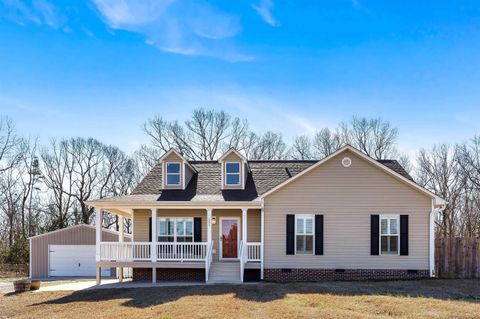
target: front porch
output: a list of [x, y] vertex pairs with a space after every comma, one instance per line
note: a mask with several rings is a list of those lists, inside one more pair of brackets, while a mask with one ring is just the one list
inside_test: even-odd
[[257, 269], [260, 279], [263, 279], [263, 209], [255, 207], [214, 207], [201, 209], [191, 208], [138, 208], [118, 210], [113, 210], [119, 217], [119, 224], [123, 224], [123, 218], [131, 218], [133, 226], [132, 242], [123, 242], [123, 236], [119, 236], [119, 242], [103, 242], [99, 235], [102, 222], [103, 209], [97, 210], [97, 283], [100, 284], [101, 278], [100, 269], [106, 267], [116, 267], [121, 281], [124, 268], [133, 268], [134, 280], [136, 274], [143, 278], [147, 269], [152, 282], [159, 280], [164, 280], [164, 273], [172, 273], [177, 268], [180, 279], [182, 273], [189, 273], [202, 274], [201, 279], [207, 282], [220, 280], [227, 280], [225, 276], [230, 273], [232, 277], [232, 282], [244, 282], [245, 269]]

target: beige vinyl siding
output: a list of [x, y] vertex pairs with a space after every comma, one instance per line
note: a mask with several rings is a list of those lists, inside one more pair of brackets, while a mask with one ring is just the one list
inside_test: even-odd
[[[222, 183], [224, 189], [242, 189], [244, 184], [244, 175], [245, 165], [242, 165], [242, 159], [237, 155], [233, 152], [230, 153], [230, 154], [226, 156], [223, 160], [222, 167], [223, 175], [222, 173], [223, 178]], [[239, 162], [240, 164], [240, 185], [236, 186], [228, 185], [227, 186], [225, 182], [226, 176], [226, 163], [228, 162]]]
[[260, 242], [261, 240], [261, 221], [260, 210], [258, 209], [249, 209], [247, 215], [247, 241], [250, 242]]
[[[48, 260], [49, 256], [48, 247], [50, 245], [96, 245], [95, 234], [95, 229], [87, 226], [79, 226], [77, 227], [67, 228], [63, 230], [49, 233], [42, 236], [31, 238], [31, 248], [30, 246], [31, 254], [32, 272], [31, 276], [34, 278], [44, 278], [48, 277]], [[102, 237], [102, 241], [118, 241], [118, 235], [103, 230]], [[129, 239], [125, 238], [125, 242]]]
[[[214, 249], [213, 260], [219, 260], [219, 244], [220, 240], [219, 235], [220, 217], [236, 217], [240, 219], [240, 235], [239, 240], [241, 240], [242, 230], [242, 211], [239, 209], [214, 209], [211, 215], [216, 217], [216, 224], [212, 226], [212, 238], [214, 241]], [[149, 241], [149, 219], [151, 216], [151, 210], [135, 210], [133, 217], [133, 241]], [[202, 217], [202, 241], [206, 243], [207, 237], [206, 210], [181, 209], [167, 210], [163, 210], [159, 209], [157, 213], [158, 217]], [[247, 214], [247, 235], [248, 241], [255, 242], [260, 242], [261, 233], [260, 232], [260, 210], [256, 209], [250, 209]]]
[[149, 219], [151, 216], [151, 210], [134, 210], [133, 215], [133, 242], [149, 242]]
[[[403, 183], [350, 152], [345, 151], [265, 198], [265, 268], [334, 268], [357, 269], [428, 269], [429, 215], [431, 208], [431, 199]], [[370, 214], [409, 214], [409, 256], [370, 256]], [[324, 214], [324, 256], [306, 255], [286, 255], [286, 214]], [[341, 159], [348, 155], [352, 160], [352, 165], [348, 168], [341, 166]]]

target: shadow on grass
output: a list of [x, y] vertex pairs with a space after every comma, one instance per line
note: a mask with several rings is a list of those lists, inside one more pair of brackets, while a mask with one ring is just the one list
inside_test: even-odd
[[480, 304], [480, 280], [429, 280], [395, 281], [335, 282], [303, 283], [261, 283], [257, 285], [210, 285], [179, 287], [157, 287], [145, 288], [105, 289], [78, 291], [66, 296], [31, 305], [32, 306], [47, 304], [69, 304], [77, 302], [91, 302], [108, 301], [118, 299], [127, 299], [122, 305], [129, 307], [144, 308], [176, 301], [185, 297], [198, 297], [218, 296], [232, 294], [237, 298], [244, 300], [263, 303], [281, 299], [290, 294], [325, 294], [343, 296], [369, 296], [420, 297], [444, 300], [459, 300]]

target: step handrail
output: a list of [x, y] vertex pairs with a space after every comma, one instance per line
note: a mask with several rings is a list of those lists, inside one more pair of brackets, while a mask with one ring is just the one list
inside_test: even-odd
[[247, 261], [247, 251], [246, 242], [242, 240], [240, 242], [239, 256], [240, 266], [240, 281], [243, 282], [244, 276], [244, 271], [245, 265]]
[[205, 281], [207, 282], [209, 278], [209, 273], [212, 261], [213, 248], [214, 244], [214, 240], [212, 240], [209, 244], [206, 255], [205, 262]]

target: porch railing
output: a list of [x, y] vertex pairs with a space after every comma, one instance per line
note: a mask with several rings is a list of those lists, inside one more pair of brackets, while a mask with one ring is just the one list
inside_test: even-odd
[[150, 249], [150, 243], [146, 242], [100, 242], [100, 260], [105, 261], [147, 261], [151, 260]]
[[247, 241], [246, 246], [247, 261], [260, 262], [261, 260], [261, 243], [253, 242], [248, 242]]
[[208, 242], [195, 242], [193, 243], [157, 243], [157, 260], [162, 261], [202, 261], [206, 260], [207, 254]]
[[[100, 260], [105, 261], [151, 261], [151, 242], [100, 242]], [[156, 244], [157, 261], [205, 261], [207, 256], [208, 242], [182, 243], [162, 243], [164, 242]]]

